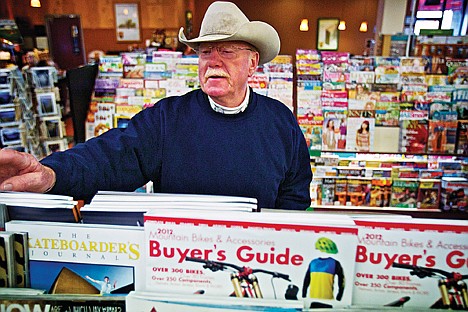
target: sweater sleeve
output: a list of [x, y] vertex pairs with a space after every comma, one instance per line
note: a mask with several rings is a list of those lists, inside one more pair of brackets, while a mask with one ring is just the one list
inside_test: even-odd
[[71, 196], [78, 200], [90, 201], [97, 191], [104, 190], [132, 191], [148, 182], [160, 163], [159, 153], [160, 137], [160, 128], [155, 117], [158, 110], [153, 107], [145, 110], [135, 116], [125, 129], [112, 129], [97, 137], [63, 152], [56, 152], [41, 160], [42, 164], [52, 168], [56, 174], [56, 184], [50, 193], [61, 194]]
[[280, 186], [276, 203], [276, 208], [294, 210], [304, 210], [310, 207], [310, 185], [312, 178], [312, 173], [310, 165], [310, 158], [306, 142], [303, 134], [296, 122], [297, 127], [294, 128], [294, 140], [293, 144], [294, 148], [294, 152], [290, 164], [289, 169], [283, 182]]

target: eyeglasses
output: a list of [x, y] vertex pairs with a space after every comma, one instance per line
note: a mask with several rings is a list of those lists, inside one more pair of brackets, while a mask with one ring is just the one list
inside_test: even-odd
[[239, 47], [228, 45], [220, 45], [218, 46], [205, 46], [201, 47], [196, 51], [200, 58], [205, 59], [210, 57], [213, 51], [213, 50], [217, 50], [218, 54], [223, 58], [228, 59], [234, 59], [238, 57], [238, 51], [246, 50], [251, 51], [256, 51], [251, 48], [243, 47]]

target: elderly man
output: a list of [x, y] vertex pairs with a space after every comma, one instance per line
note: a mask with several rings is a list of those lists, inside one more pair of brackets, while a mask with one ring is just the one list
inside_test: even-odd
[[38, 162], [30, 155], [9, 150], [0, 150], [0, 190], [43, 192], [69, 195], [89, 202], [98, 190], [131, 191], [153, 180], [155, 192], [229, 195], [257, 198], [259, 208], [305, 209], [310, 206], [309, 186], [312, 174], [305, 140], [294, 116], [286, 106], [278, 101], [255, 93], [248, 87], [248, 77], [253, 75], [258, 65], [271, 61], [279, 52], [280, 40], [274, 28], [263, 22], [249, 20], [235, 4], [227, 2], [214, 2], [208, 9], [203, 19], [199, 37], [188, 40], [181, 29], [179, 33], [179, 40], [196, 51], [199, 57], [199, 75], [201, 90], [195, 90], [182, 96], [167, 98], [144, 110], [133, 118], [126, 129], [114, 129], [63, 152], [57, 152]]

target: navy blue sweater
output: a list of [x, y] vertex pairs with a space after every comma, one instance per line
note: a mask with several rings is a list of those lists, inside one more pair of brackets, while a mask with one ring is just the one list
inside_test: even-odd
[[292, 112], [281, 102], [252, 92], [248, 107], [244, 112], [232, 115], [221, 114], [213, 111], [206, 95], [199, 89], [179, 97], [169, 97], [135, 115], [125, 129], [114, 129], [64, 152], [56, 152], [40, 161], [55, 170], [58, 181], [50, 193], [65, 194], [89, 202], [98, 190], [132, 191], [151, 180], [154, 184], [155, 192], [174, 193], [209, 194], [253, 197], [258, 199], [259, 208], [304, 209], [310, 206], [309, 185], [312, 177], [309, 156], [304, 137]]

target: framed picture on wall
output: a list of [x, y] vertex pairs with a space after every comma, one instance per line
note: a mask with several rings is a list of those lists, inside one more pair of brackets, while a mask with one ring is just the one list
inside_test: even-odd
[[319, 18], [317, 28], [317, 50], [328, 50], [332, 51], [338, 49], [339, 33], [338, 27], [339, 23], [339, 18]]
[[117, 42], [141, 42], [141, 28], [139, 7], [139, 3], [128, 3], [124, 2], [122, 3], [114, 3], [114, 8], [116, 28], [116, 36]]

